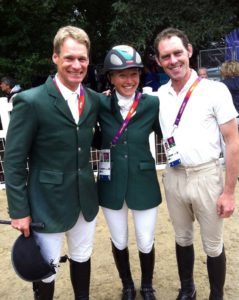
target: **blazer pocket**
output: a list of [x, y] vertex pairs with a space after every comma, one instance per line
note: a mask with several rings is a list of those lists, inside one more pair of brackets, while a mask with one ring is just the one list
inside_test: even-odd
[[39, 181], [42, 183], [56, 184], [58, 185], [63, 183], [63, 172], [49, 171], [43, 170], [39, 172], [41, 173], [40, 174]]
[[140, 162], [139, 165], [140, 170], [154, 170], [155, 168], [155, 163], [151, 162]]

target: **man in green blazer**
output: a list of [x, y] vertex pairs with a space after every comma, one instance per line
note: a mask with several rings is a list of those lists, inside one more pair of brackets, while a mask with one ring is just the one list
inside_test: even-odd
[[[99, 99], [99, 94], [82, 86], [82, 81], [86, 75], [89, 62], [90, 41], [88, 35], [81, 29], [70, 26], [60, 28], [55, 37], [53, 45], [54, 49], [52, 58], [57, 67], [57, 74], [53, 77], [49, 77], [45, 84], [21, 93], [16, 96], [7, 135], [4, 165], [9, 212], [12, 222], [12, 227], [20, 231], [27, 237], [32, 233], [41, 249], [42, 255], [49, 261], [57, 265], [59, 261], [63, 239], [66, 234], [69, 250], [71, 279], [76, 299], [89, 299], [90, 271], [90, 259], [95, 228], [95, 220], [98, 210], [98, 202], [97, 191], [93, 171], [89, 162], [91, 145], [98, 111]], [[52, 299], [54, 292], [54, 275], [49, 278], [33, 283], [35, 299]], [[30, 232], [29, 226], [31, 222], [42, 222], [46, 225], [43, 229]]]

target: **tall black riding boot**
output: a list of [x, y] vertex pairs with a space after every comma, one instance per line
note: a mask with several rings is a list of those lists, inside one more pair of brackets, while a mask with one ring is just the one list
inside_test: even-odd
[[75, 300], [89, 300], [90, 279], [91, 267], [91, 263], [90, 259], [87, 261], [82, 263], [74, 261], [70, 259], [70, 274], [71, 282], [73, 287], [75, 298]]
[[144, 300], [156, 300], [155, 296], [154, 295], [154, 290], [152, 287], [153, 274], [155, 262], [155, 250], [153, 245], [152, 251], [146, 254], [139, 251], [140, 264], [141, 268], [141, 287], [140, 292]]
[[223, 250], [221, 254], [217, 257], [207, 257], [207, 264], [208, 274], [210, 286], [210, 293], [209, 300], [223, 300], [223, 290], [225, 281], [226, 273], [226, 257], [225, 252], [223, 247]]
[[51, 283], [47, 283], [40, 281], [38, 282], [33, 282], [34, 300], [52, 300], [53, 298], [54, 293], [55, 281], [49, 282]]
[[113, 243], [112, 244], [112, 249], [114, 260], [122, 282], [123, 287], [122, 294], [122, 300], [131, 300], [135, 299], [136, 293], [133, 282], [130, 269], [129, 256], [128, 248], [124, 249], [125, 250], [120, 250], [115, 247]]
[[196, 298], [196, 292], [193, 278], [194, 258], [194, 249], [193, 245], [182, 247], [177, 244], [176, 245], [176, 255], [178, 267], [178, 271], [181, 284], [181, 288], [176, 300], [195, 300]]

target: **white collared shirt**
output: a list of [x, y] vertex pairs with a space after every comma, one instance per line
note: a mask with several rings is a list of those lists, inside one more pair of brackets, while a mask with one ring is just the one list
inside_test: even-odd
[[[173, 134], [177, 148], [181, 157], [182, 163], [185, 166], [197, 165], [218, 159], [221, 152], [221, 138], [219, 125], [227, 122], [236, 117], [237, 113], [233, 104], [231, 95], [228, 89], [223, 83], [207, 79], [203, 79], [193, 91], [182, 115], [178, 128], [175, 129]], [[198, 76], [196, 72], [192, 70], [191, 76], [181, 91], [177, 95], [171, 85], [171, 80], [167, 83], [159, 88], [158, 93], [160, 104], [160, 109], [159, 118], [164, 138], [169, 138], [172, 134], [175, 120], [180, 107], [189, 88]]]
[[78, 104], [78, 100], [80, 93], [80, 84], [78, 87], [74, 92], [69, 89], [62, 84], [59, 79], [57, 75], [57, 73], [55, 77], [56, 83], [63, 97], [67, 102], [70, 109], [73, 117], [76, 123], [77, 124], [79, 120], [79, 113]]
[[135, 96], [135, 92], [131, 97], [128, 98], [124, 97], [121, 95], [116, 91], [116, 95], [118, 100], [118, 104], [120, 108], [120, 112], [123, 118], [124, 119], [125, 119], [134, 101]]

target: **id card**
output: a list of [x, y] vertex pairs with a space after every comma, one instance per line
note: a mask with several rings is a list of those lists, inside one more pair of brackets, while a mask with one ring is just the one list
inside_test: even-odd
[[103, 150], [99, 150], [99, 161], [98, 165], [99, 173], [99, 177], [100, 181], [110, 181], [111, 179], [111, 162], [110, 149], [101, 149]]
[[175, 137], [171, 136], [163, 141], [164, 148], [167, 159], [170, 167], [175, 167], [182, 163], [181, 162], [181, 161], [179, 153], [178, 153], [174, 138]]

